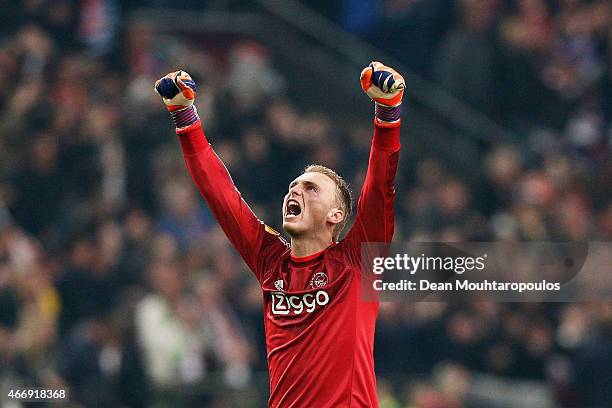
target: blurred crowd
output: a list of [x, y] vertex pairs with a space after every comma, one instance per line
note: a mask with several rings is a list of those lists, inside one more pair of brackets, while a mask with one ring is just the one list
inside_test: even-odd
[[[63, 1], [23, 0], [19, 6], [0, 4], [0, 95], [0, 391], [21, 386], [69, 386], [74, 400], [86, 406], [261, 406], [267, 392], [265, 349], [260, 288], [218, 227], [189, 178], [167, 113], [153, 89], [154, 80], [179, 66], [189, 71], [199, 85], [198, 107], [207, 135], [257, 216], [278, 227], [282, 197], [290, 180], [311, 162], [337, 169], [358, 193], [367, 162], [372, 126], [371, 117], [356, 117], [348, 123], [336, 123], [316, 106], [302, 107], [273, 61], [273, 51], [251, 40], [235, 40], [228, 46], [209, 48], [184, 36], [160, 33], [147, 23], [124, 24], [128, 10], [113, 0]], [[609, 1], [479, 0], [345, 0], [325, 13], [350, 30], [385, 47], [409, 67], [521, 135], [532, 153], [527, 161], [523, 149], [510, 144], [486, 146], [473, 161], [478, 178], [464, 176], [441, 157], [420, 157], [399, 162], [396, 240], [445, 241], [608, 241], [612, 239], [612, 6]], [[495, 407], [609, 407], [612, 396], [612, 305], [606, 304], [383, 303], [380, 312], [375, 350], [382, 408]], [[410, 135], [403, 134], [404, 149], [410, 149]]]

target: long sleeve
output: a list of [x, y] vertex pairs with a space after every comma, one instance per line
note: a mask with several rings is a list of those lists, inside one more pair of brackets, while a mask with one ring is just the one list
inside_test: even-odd
[[234, 184], [227, 169], [208, 142], [204, 134], [200, 123], [198, 122], [185, 131], [179, 132], [179, 139], [186, 164], [192, 178], [201, 194], [207, 202], [213, 214], [230, 241], [240, 254], [259, 280], [262, 280], [261, 258], [272, 249], [282, 251], [286, 249], [286, 243], [279, 234], [258, 219], [244, 200]]
[[355, 245], [365, 242], [391, 242], [394, 230], [394, 215], [395, 181], [400, 147], [399, 134], [399, 125], [392, 127], [385, 127], [375, 124], [373, 139], [367, 172], [358, 203], [355, 223], [347, 235], [346, 240]]

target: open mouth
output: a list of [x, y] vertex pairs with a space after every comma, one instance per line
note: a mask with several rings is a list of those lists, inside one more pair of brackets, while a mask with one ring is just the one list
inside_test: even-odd
[[301, 209], [300, 205], [298, 201], [294, 199], [291, 199], [287, 200], [286, 208], [286, 212], [285, 213], [287, 218], [295, 217], [301, 214]]

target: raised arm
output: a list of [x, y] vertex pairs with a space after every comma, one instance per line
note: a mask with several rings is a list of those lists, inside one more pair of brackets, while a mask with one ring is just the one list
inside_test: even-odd
[[262, 261], [271, 251], [285, 251], [286, 244], [279, 234], [257, 218], [246, 203], [234, 184], [227, 169], [215, 152], [203, 133], [201, 121], [193, 104], [196, 94], [195, 83], [185, 71], [177, 71], [167, 75], [156, 82], [155, 89], [162, 97], [173, 118], [187, 167], [193, 180], [201, 194], [207, 202], [213, 214], [230, 241], [238, 251], [257, 278], [261, 281]]
[[401, 103], [405, 86], [403, 77], [394, 70], [378, 62], [373, 62], [361, 72], [361, 84], [364, 91], [372, 98], [375, 103], [374, 133], [366, 177], [361, 192], [358, 203], [355, 223], [345, 239], [357, 245], [363, 242], [391, 242], [394, 230], [394, 215], [395, 181], [400, 147], [399, 130], [401, 119]]

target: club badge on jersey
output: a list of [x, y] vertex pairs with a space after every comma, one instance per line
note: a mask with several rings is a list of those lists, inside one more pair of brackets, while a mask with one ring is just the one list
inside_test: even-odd
[[326, 273], [322, 272], [318, 272], [314, 274], [309, 283], [309, 287], [313, 289], [325, 287], [328, 283], [328, 277]]

